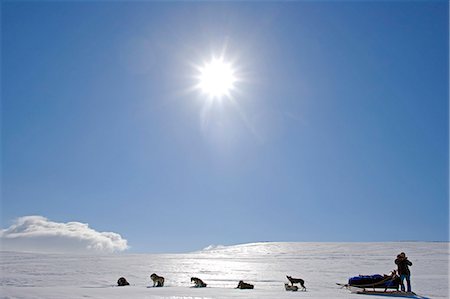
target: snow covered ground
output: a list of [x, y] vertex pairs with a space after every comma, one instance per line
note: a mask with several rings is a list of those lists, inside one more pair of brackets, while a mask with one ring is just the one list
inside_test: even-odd
[[[406, 252], [413, 264], [411, 268], [413, 291], [426, 298], [449, 298], [449, 243], [405, 243], [259, 243], [229, 246], [210, 247], [202, 251], [185, 254], [124, 254], [102, 255], [48, 254], [7, 252], [1, 252], [1, 298], [177, 298], [356, 298], [364, 298], [365, 295], [352, 294], [348, 291], [337, 286], [336, 282], [346, 283], [349, 277], [361, 274], [389, 273], [395, 267], [393, 260], [400, 251]], [[287, 275], [304, 278], [307, 292], [285, 292], [284, 287]], [[167, 287], [151, 289], [150, 274], [156, 273], [165, 277]], [[208, 288], [198, 289], [191, 287], [190, 280], [192, 276], [200, 277], [208, 284]], [[241, 290], [235, 289], [239, 280], [255, 284], [255, 290]], [[128, 287], [115, 287], [117, 280], [122, 275], [132, 284]], [[374, 299], [380, 296], [369, 296]]]

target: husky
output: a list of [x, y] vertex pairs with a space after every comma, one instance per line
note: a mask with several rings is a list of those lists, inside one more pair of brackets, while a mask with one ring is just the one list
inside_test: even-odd
[[242, 281], [239, 281], [237, 288], [240, 289], [254, 289], [254, 285], [246, 283], [241, 280]]
[[163, 287], [164, 285], [164, 277], [160, 276], [156, 275], [158, 274], [153, 273], [150, 277], [153, 282], [153, 287]]
[[298, 287], [293, 285], [292, 286], [287, 283], [285, 283], [285, 287], [286, 291], [298, 291]]
[[286, 276], [287, 278], [290, 282], [293, 287], [294, 283], [299, 283], [301, 286], [303, 291], [306, 291], [306, 287], [304, 285], [304, 280], [299, 278], [293, 278], [290, 276]]
[[191, 282], [194, 282], [195, 283], [195, 287], [199, 287], [198, 288], [202, 287], [206, 287], [208, 285], [206, 284], [200, 279], [196, 277], [191, 277]]
[[129, 285], [129, 284], [125, 278], [124, 277], [120, 277], [117, 282], [118, 286], [125, 286]]

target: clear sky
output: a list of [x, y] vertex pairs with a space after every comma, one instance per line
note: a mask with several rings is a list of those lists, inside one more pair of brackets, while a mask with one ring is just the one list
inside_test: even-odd
[[[313, 2], [237, 2], [223, 3], [201, 2], [18, 2], [2, 1], [1, 23], [2, 167], [2, 228], [6, 228], [19, 216], [40, 215], [57, 222], [80, 221], [99, 231], [113, 231], [126, 238], [133, 252], [171, 252], [196, 250], [211, 244], [231, 244], [259, 241], [391, 241], [414, 240], [448, 241], [448, 153], [449, 147], [448, 106], [448, 5], [447, 1]], [[212, 100], [194, 86], [198, 84], [198, 66], [221, 54], [233, 66], [237, 80], [229, 97]]]

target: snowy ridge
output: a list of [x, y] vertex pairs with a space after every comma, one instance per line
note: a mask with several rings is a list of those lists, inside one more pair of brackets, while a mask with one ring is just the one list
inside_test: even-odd
[[210, 245], [202, 249], [202, 251], [212, 251], [217, 250], [224, 249], [227, 247], [223, 245], [212, 245], [214, 244]]
[[[84, 296], [95, 298], [275, 298], [286, 298], [294, 296], [309, 298], [351, 298], [349, 292], [336, 286], [336, 282], [346, 282], [349, 277], [361, 274], [387, 273], [395, 267], [393, 260], [398, 252], [405, 251], [413, 263], [412, 270], [413, 291], [428, 298], [448, 298], [448, 277], [449, 243], [443, 243], [289, 243], [257, 243], [228, 246], [210, 246], [198, 252], [183, 254], [146, 254], [92, 255], [50, 254], [39, 254], [8, 252], [1, 252], [1, 298], [79, 298]], [[307, 292], [296, 294], [283, 290], [287, 275], [304, 278]], [[166, 278], [166, 288], [147, 288], [151, 285], [149, 275], [154, 272]], [[208, 288], [202, 289], [191, 288], [190, 280], [192, 276], [200, 277], [208, 284]], [[256, 285], [254, 290], [234, 290], [239, 279]], [[124, 276], [131, 283], [131, 287], [114, 287], [119, 276]]]

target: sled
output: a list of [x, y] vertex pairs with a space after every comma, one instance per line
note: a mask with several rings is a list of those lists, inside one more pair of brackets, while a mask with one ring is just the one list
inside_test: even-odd
[[378, 274], [370, 275], [361, 275], [349, 278], [348, 283], [346, 284], [337, 284], [348, 289], [353, 293], [363, 294], [384, 295], [398, 295], [400, 286], [401, 280], [394, 270], [390, 275], [382, 275]]
[[[376, 282], [372, 284], [368, 283], [364, 285], [362, 284], [356, 284], [349, 278], [349, 283], [345, 284], [339, 283], [335, 283], [338, 285], [349, 290], [351, 293], [355, 294], [370, 295], [392, 297], [412, 298], [417, 299], [431, 299], [426, 297], [420, 296], [413, 292], [403, 292], [398, 290], [398, 286], [397, 281], [399, 283], [398, 276], [394, 275], [390, 276], [385, 275], [382, 280]], [[376, 290], [381, 288], [384, 290]]]

